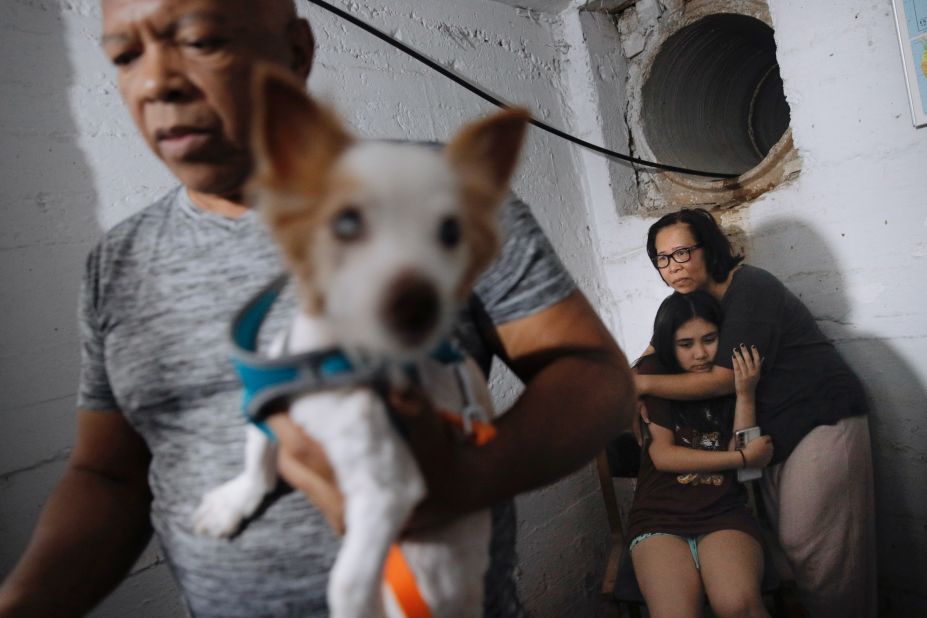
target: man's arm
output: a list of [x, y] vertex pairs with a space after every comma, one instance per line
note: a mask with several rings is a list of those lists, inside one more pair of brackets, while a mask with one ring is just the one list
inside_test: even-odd
[[450, 512], [467, 511], [489, 506], [505, 498], [552, 482], [574, 471], [593, 458], [608, 442], [629, 426], [634, 410], [635, 395], [629, 367], [623, 354], [584, 296], [575, 291], [565, 299], [535, 314], [508, 322], [497, 327], [499, 345], [504, 359], [525, 384], [525, 390], [512, 408], [497, 421], [497, 437], [482, 447], [460, 446], [448, 449], [448, 441], [434, 439], [436, 429], [420, 431], [415, 425], [424, 424], [434, 415], [422, 414], [423, 423], [411, 423], [410, 440], [423, 468], [430, 491], [423, 510], [447, 508]]
[[0, 616], [35, 617], [84, 615], [121, 581], [146, 545], [151, 535], [149, 512], [151, 497], [147, 482], [147, 472], [150, 456], [145, 444], [120, 413], [81, 410], [79, 414], [77, 441], [64, 474], [43, 510], [26, 551], [16, 567], [0, 588]]
[[734, 371], [715, 364], [709, 372], [699, 373], [693, 373], [650, 375], [634, 374], [634, 382], [639, 395], [651, 395], [672, 400], [697, 400], [730, 394], [734, 392]]

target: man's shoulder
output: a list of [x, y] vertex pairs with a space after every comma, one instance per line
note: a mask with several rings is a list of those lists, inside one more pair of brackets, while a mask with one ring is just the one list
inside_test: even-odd
[[170, 214], [180, 187], [176, 187], [167, 192], [155, 201], [142, 209], [116, 224], [104, 233], [95, 250], [98, 253], [125, 250], [129, 248], [135, 243], [146, 238], [145, 230], [161, 226]]
[[177, 198], [177, 194], [181, 187], [175, 187], [167, 192], [150, 204], [116, 224], [104, 233], [103, 239], [107, 241], [117, 241], [133, 234], [138, 228], [160, 223], [168, 216]]
[[528, 204], [511, 190], [504, 199], [500, 209], [501, 211], [501, 223], [505, 231], [511, 233], [518, 232], [523, 230], [532, 234], [540, 232], [537, 221]]

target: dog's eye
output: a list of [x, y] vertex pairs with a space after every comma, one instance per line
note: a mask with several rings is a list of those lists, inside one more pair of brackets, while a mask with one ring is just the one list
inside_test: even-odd
[[439, 227], [438, 234], [439, 241], [445, 248], [450, 249], [454, 248], [459, 244], [461, 237], [461, 231], [459, 221], [453, 217], [446, 217], [441, 223]]
[[356, 240], [362, 236], [364, 229], [364, 222], [361, 214], [356, 208], [347, 208], [335, 215], [331, 222], [331, 228], [335, 237], [341, 240], [347, 241]]

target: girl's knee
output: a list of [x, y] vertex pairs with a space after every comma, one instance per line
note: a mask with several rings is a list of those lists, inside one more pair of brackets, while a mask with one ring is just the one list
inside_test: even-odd
[[768, 617], [759, 592], [750, 590], [728, 590], [709, 598], [709, 602], [713, 611], [718, 618], [741, 618]]

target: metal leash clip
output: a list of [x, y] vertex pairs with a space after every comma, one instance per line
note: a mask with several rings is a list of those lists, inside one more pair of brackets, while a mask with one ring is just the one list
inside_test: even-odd
[[453, 344], [460, 360], [453, 364], [454, 372], [463, 401], [463, 405], [460, 414], [462, 424], [465, 435], [469, 436], [473, 434], [475, 425], [481, 424], [488, 425], [492, 420], [484, 407], [479, 402], [475, 394], [470, 373], [464, 357], [455, 344]]

